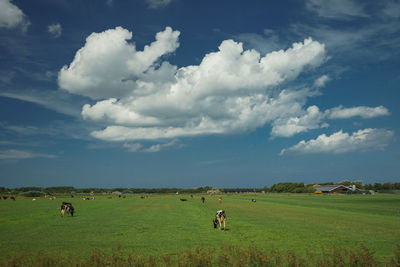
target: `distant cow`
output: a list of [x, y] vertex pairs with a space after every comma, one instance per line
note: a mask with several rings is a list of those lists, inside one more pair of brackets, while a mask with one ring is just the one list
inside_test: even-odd
[[181, 201], [186, 201], [188, 200], [184, 198], [180, 198]]
[[15, 201], [16, 200], [14, 196], [11, 196], [10, 199]]
[[61, 206], [61, 216], [64, 217], [65, 213], [69, 213], [72, 217], [74, 213], [74, 209], [71, 203], [67, 202], [63, 202]]
[[203, 203], [205, 202], [205, 198], [203, 197], [201, 197], [202, 204]]
[[218, 228], [216, 227], [219, 226], [219, 229], [222, 230], [222, 222], [224, 226], [223, 229], [224, 231], [226, 228], [225, 223], [226, 225], [226, 214], [224, 210], [218, 210], [216, 214], [214, 221], [213, 219], [213, 224], [214, 228]]
[[8, 197], [9, 196], [3, 196], [3, 198], [5, 201]]
[[255, 202], [256, 202], [256, 199], [253, 199], [250, 201]]

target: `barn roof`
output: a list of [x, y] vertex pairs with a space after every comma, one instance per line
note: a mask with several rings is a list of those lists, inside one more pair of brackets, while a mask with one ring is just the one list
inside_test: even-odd
[[342, 185], [323, 185], [325, 186], [321, 186], [315, 187], [316, 192], [317, 191], [323, 191], [321, 192], [331, 191], [336, 189], [342, 187], [346, 189], [350, 189], [349, 187]]

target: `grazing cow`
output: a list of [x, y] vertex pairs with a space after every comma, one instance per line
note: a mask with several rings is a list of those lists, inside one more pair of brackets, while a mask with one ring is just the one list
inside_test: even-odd
[[193, 195], [191, 193], [190, 197], [193, 198]]
[[201, 197], [202, 204], [203, 203], [205, 202], [205, 198], [203, 197]]
[[3, 196], [3, 198], [5, 201], [8, 197], [7, 196]]
[[71, 203], [67, 202], [63, 202], [61, 206], [61, 216], [64, 217], [65, 213], [68, 213], [72, 215], [70, 216], [73, 216], [74, 210], [74, 209]]
[[222, 201], [222, 197], [219, 197], [218, 200], [220, 204]]
[[186, 201], [188, 200], [184, 198], [180, 198], [181, 201]]
[[256, 199], [253, 199], [250, 201], [255, 202], [256, 202]]
[[224, 226], [223, 229], [224, 231], [226, 228], [225, 223], [226, 225], [226, 214], [224, 210], [218, 210], [216, 214], [214, 221], [213, 219], [213, 224], [214, 228], [218, 228], [216, 227], [219, 226], [219, 229], [222, 230], [222, 222]]
[[14, 196], [11, 196], [10, 199], [15, 201], [16, 200]]
[[144, 196], [139, 197], [142, 199], [143, 199], [146, 197]]
[[34, 199], [33, 197], [32, 201], [36, 201], [35, 197]]

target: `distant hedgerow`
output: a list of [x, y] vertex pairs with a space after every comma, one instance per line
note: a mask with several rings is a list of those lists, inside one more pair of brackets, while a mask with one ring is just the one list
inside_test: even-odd
[[26, 191], [28, 192], [24, 192], [19, 195], [21, 195], [27, 197], [40, 197], [45, 195], [46, 194], [40, 191]]

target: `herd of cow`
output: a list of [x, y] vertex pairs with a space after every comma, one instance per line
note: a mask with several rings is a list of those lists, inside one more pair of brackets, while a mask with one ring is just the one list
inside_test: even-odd
[[[218, 228], [217, 227], [221, 230], [225, 230], [226, 228], [226, 214], [224, 210], [218, 210], [213, 220], [213, 224], [214, 228]], [[74, 208], [71, 203], [67, 202], [62, 202], [61, 209], [61, 217], [65, 217], [65, 214], [70, 214], [73, 218], [74, 212]], [[9, 196], [2, 196], [0, 199], [6, 200]], [[201, 197], [201, 202], [205, 204], [205, 197]], [[10, 199], [15, 201], [15, 197], [10, 195]], [[181, 201], [186, 201], [188, 200], [184, 198], [180, 198]], [[219, 201], [221, 204], [222, 198], [223, 197], [219, 197]], [[256, 200], [252, 198], [251, 202], [256, 202]], [[145, 198], [142, 195], [141, 199]], [[191, 197], [193, 198], [192, 194]], [[86, 199], [89, 200], [89, 198]], [[223, 223], [223, 228], [222, 226]]]
[[[213, 222], [214, 229], [218, 227], [221, 230], [225, 230], [226, 228], [226, 214], [224, 210], [218, 210], [212, 222]], [[71, 203], [67, 202], [62, 202], [61, 209], [61, 217], [64, 217], [65, 215], [66, 214], [70, 214], [73, 218], [74, 210], [74, 209]], [[205, 203], [205, 199], [206, 198], [202, 197], [201, 198], [202, 203]], [[181, 201], [187, 201], [187, 199], [180, 198]], [[142, 199], [145, 197], [141, 197]], [[223, 228], [222, 226], [223, 223]]]

